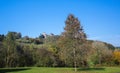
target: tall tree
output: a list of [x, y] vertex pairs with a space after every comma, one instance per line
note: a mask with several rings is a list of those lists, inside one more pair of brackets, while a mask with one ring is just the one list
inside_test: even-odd
[[9, 34], [7, 34], [5, 39], [4, 40], [3, 45], [4, 43], [4, 47], [6, 50], [6, 56], [5, 59], [7, 68], [8, 67], [15, 66], [16, 61], [15, 63], [16, 59], [15, 59], [17, 55], [16, 54], [16, 49], [15, 36], [13, 33], [9, 32], [7, 33]]
[[65, 61], [66, 65], [68, 62], [68, 60], [72, 61], [68, 64], [74, 65], [75, 71], [77, 71], [77, 67], [76, 69], [77, 65], [77, 63], [80, 58], [80, 52], [82, 51], [80, 51], [83, 47], [82, 46], [86, 40], [86, 34], [85, 34], [81, 25], [78, 19], [79, 18], [75, 18], [74, 15], [70, 14], [65, 22], [66, 26], [65, 24], [64, 33], [63, 31], [61, 38], [60, 36], [60, 40], [59, 44], [61, 48], [60, 50], [60, 54], [61, 58]]

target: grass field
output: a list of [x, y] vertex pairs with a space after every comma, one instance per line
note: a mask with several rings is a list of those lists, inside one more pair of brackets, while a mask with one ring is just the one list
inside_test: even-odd
[[93, 68], [83, 69], [81, 68], [77, 70], [79, 71], [75, 72], [74, 71], [74, 69], [72, 68], [54, 68], [40, 67], [26, 67], [22, 68], [0, 68], [0, 73], [115, 73], [120, 73], [120, 68], [118, 67], [109, 67], [97, 68]]

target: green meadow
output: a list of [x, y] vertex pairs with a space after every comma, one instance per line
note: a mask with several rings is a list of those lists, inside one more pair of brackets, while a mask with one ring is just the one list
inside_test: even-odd
[[74, 72], [74, 69], [72, 68], [56, 68], [42, 67], [23, 67], [19, 68], [0, 68], [0, 73], [116, 73], [120, 73], [120, 68], [118, 67], [109, 67], [95, 68], [78, 68], [77, 72]]

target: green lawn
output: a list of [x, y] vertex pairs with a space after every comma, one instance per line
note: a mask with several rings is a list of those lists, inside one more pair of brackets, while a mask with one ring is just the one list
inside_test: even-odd
[[115, 73], [120, 73], [120, 68], [118, 67], [107, 67], [99, 68], [95, 68], [81, 69], [81, 68], [77, 70], [79, 71], [75, 72], [74, 71], [74, 69], [72, 68], [54, 68], [40, 67], [26, 67], [22, 68], [0, 68], [0, 73]]

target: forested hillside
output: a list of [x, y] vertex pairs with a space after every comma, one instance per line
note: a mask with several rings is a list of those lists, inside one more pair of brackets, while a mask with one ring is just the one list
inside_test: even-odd
[[37, 38], [32, 38], [28, 36], [22, 36], [22, 33], [16, 32], [11, 31], [6, 34], [8, 35], [1, 34], [0, 37], [0, 67], [20, 67], [29, 66], [48, 67], [88, 67], [101, 66], [105, 66], [120, 65], [120, 49], [115, 48], [113, 45], [105, 42], [100, 41], [88, 40], [87, 39], [86, 32], [85, 34], [83, 28], [80, 23], [80, 22], [74, 15], [70, 14], [67, 18], [65, 22], [65, 26], [64, 31], [61, 35], [47, 34], [43, 33], [37, 36], [35, 37]]

